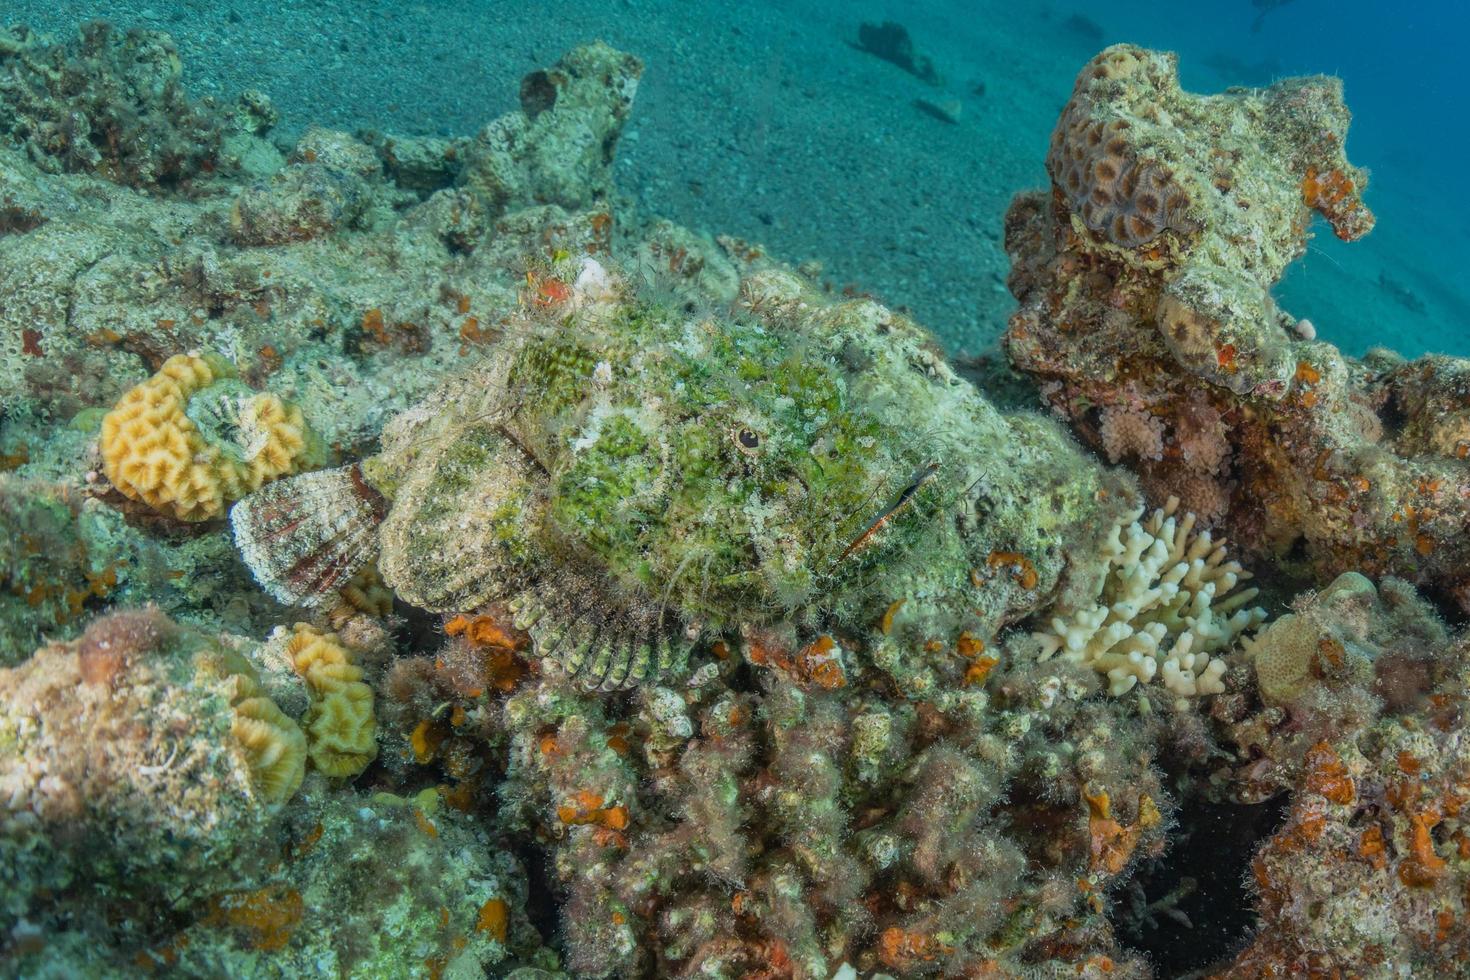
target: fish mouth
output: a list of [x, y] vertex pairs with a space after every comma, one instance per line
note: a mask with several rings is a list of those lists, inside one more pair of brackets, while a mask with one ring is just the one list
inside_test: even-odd
[[936, 461], [929, 461], [918, 469], [887, 506], [877, 513], [848, 544], [839, 555], [833, 565], [838, 565], [867, 548], [881, 531], [902, 513], [913, 506], [921, 489], [937, 478], [941, 465]]

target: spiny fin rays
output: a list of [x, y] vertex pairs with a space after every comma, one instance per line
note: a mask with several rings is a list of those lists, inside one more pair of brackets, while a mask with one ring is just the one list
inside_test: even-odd
[[633, 627], [611, 622], [597, 623], [587, 618], [561, 614], [549, 610], [545, 602], [532, 591], [513, 598], [509, 604], [515, 627], [531, 633], [537, 655], [545, 665], [572, 677], [584, 690], [619, 691], [683, 671], [694, 646], [682, 637], [660, 629], [651, 635]]

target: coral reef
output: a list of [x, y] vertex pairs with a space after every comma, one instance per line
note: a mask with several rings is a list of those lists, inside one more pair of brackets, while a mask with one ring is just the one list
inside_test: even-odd
[[1084, 440], [1116, 460], [1136, 464], [1142, 486], [1157, 500], [1173, 495], [1213, 523], [1228, 526], [1241, 558], [1266, 555], [1291, 565], [1303, 583], [1354, 570], [1373, 576], [1390, 574], [1453, 592], [1470, 609], [1470, 467], [1463, 446], [1464, 361], [1432, 357], [1405, 364], [1384, 353], [1360, 362], [1346, 357], [1275, 306], [1269, 292], [1288, 263], [1304, 251], [1312, 213], [1320, 213], [1342, 239], [1360, 238], [1373, 224], [1361, 198], [1365, 177], [1342, 156], [1348, 118], [1335, 78], [1287, 79], [1267, 88], [1200, 97], [1179, 90], [1173, 56], [1119, 44], [1085, 65], [1053, 137], [1048, 163], [1052, 192], [1018, 195], [1006, 219], [1006, 245], [1013, 262], [1009, 286], [1020, 302], [1005, 339], [1012, 364], [1038, 381], [1045, 402]]
[[[14, 31], [0, 37], [0, 390], [0, 657], [0, 707], [0, 963], [25, 976], [909, 976], [1146, 977], [1156, 973], [1134, 921], [1182, 909], [1154, 886], [1199, 857], [1254, 881], [1259, 928], [1203, 943], [1191, 968], [1224, 976], [1448, 974], [1469, 954], [1463, 710], [1470, 655], [1411, 582], [1466, 603], [1467, 371], [1453, 358], [1346, 360], [1268, 298], [1317, 211], [1345, 238], [1368, 230], [1361, 175], [1341, 155], [1347, 120], [1335, 82], [1314, 78], [1202, 99], [1179, 91], [1169, 57], [1120, 46], [1085, 68], [1048, 154], [1053, 193], [1018, 198], [1007, 225], [1018, 311], [1007, 348], [1055, 412], [1117, 468], [1089, 456], [1054, 418], [995, 405], [951, 366], [919, 324], [875, 300], [832, 294], [751, 243], [615, 214], [610, 165], [642, 68], [635, 58], [592, 44], [525, 78], [518, 109], [468, 139], [306, 130], [289, 146], [272, 142], [269, 101], [250, 92], [228, 109], [184, 97], [166, 38], [92, 28], [68, 46]], [[1253, 827], [1216, 851], [1194, 811], [1228, 802]], [[1270, 606], [1308, 588], [1267, 625], [1250, 574]]]
[[1286, 788], [1293, 791], [1285, 821], [1255, 856], [1252, 869], [1261, 918], [1258, 933], [1221, 976], [1260, 977], [1346, 973], [1447, 975], [1470, 951], [1470, 846], [1461, 814], [1470, 790], [1470, 755], [1465, 738], [1464, 693], [1470, 670], [1470, 634], [1451, 639], [1428, 605], [1404, 582], [1388, 579], [1379, 587], [1350, 572], [1273, 623], [1248, 645], [1266, 707], [1231, 721], [1240, 766], [1229, 782], [1236, 794], [1256, 800]]
[[306, 745], [294, 723], [256, 693], [247, 662], [212, 639], [147, 609], [117, 613], [94, 620], [77, 642], [43, 647], [21, 666], [0, 670], [0, 813], [5, 930], [75, 888], [139, 905], [138, 921], [146, 923], [148, 912], [226, 886], [259, 862], [277, 803], [300, 783]]

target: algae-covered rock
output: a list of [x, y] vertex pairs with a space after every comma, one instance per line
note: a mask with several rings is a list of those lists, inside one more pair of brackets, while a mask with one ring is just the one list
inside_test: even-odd
[[333, 796], [294, 811], [283, 861], [262, 881], [219, 892], [194, 908], [195, 923], [138, 953], [139, 961], [192, 976], [270, 977], [324, 975], [363, 980], [382, 980], [423, 974], [470, 980], [508, 962], [534, 960], [540, 941], [528, 922], [526, 883], [518, 863], [462, 814], [440, 806], [433, 789], [410, 800], [389, 794]]
[[53, 902], [78, 903], [72, 914], [102, 920], [117, 902], [125, 912], [118, 934], [145, 934], [165, 911], [261, 873], [271, 860], [275, 804], [290, 796], [301, 779], [305, 745], [295, 724], [256, 692], [250, 665], [214, 639], [147, 609], [116, 613], [93, 621], [77, 642], [44, 646], [20, 666], [0, 670], [0, 844], [5, 926], [46, 916]]
[[1036, 381], [1047, 404], [1087, 443], [1136, 469], [1145, 490], [1158, 501], [1173, 496], [1214, 525], [1228, 529], [1240, 555], [1269, 555], [1306, 581], [1356, 571], [1436, 584], [1470, 609], [1470, 432], [1465, 423], [1465, 360], [1430, 356], [1406, 364], [1391, 357], [1347, 358], [1276, 305], [1270, 293], [1288, 263], [1304, 253], [1315, 213], [1346, 241], [1367, 233], [1373, 224], [1362, 198], [1366, 176], [1343, 155], [1348, 118], [1339, 80], [1317, 76], [1203, 97], [1179, 89], [1174, 56], [1118, 44], [1086, 64], [1053, 135], [1049, 154], [1050, 192], [1018, 195], [1006, 216], [1006, 247], [1013, 261], [1009, 284], [1019, 303], [1004, 341], [1012, 363]]
[[26, 481], [0, 473], [0, 667], [19, 662], [38, 646], [43, 636], [65, 635], [84, 619], [88, 610], [110, 599], [131, 576], [139, 554], [128, 538], [120, 516], [76, 490], [39, 481]]

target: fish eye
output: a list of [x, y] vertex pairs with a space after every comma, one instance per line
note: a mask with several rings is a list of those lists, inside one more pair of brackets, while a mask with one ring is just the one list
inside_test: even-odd
[[731, 434], [734, 442], [741, 452], [748, 454], [752, 454], [758, 451], [761, 445], [761, 437], [749, 427], [739, 426], [732, 430]]

